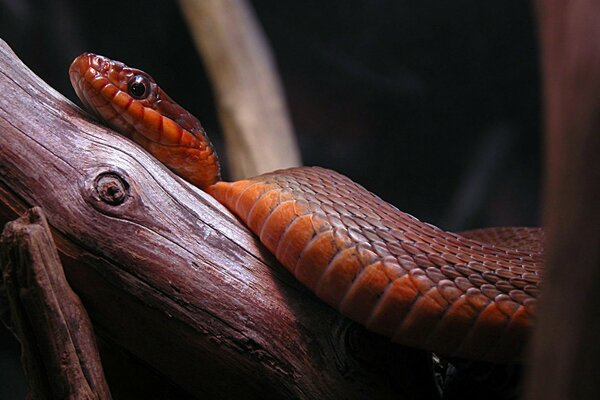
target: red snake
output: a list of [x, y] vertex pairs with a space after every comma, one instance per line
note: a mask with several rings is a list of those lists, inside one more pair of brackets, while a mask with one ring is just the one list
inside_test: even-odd
[[400, 211], [341, 174], [324, 168], [308, 167], [286, 169], [231, 183], [220, 181], [220, 170], [217, 156], [199, 121], [170, 98], [147, 73], [101, 56], [85, 53], [73, 61], [69, 71], [71, 82], [82, 102], [110, 126], [138, 143], [177, 174], [210, 194], [241, 218], [260, 240], [292, 274], [323, 300], [346, 316], [402, 344], [437, 352], [443, 355], [501, 362], [520, 361], [532, 327], [543, 267], [543, 230], [536, 228], [490, 228], [458, 234], [444, 231]]

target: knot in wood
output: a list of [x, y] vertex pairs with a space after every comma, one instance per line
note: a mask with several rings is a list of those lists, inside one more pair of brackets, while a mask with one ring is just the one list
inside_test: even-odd
[[113, 172], [108, 172], [99, 175], [95, 182], [95, 189], [102, 201], [111, 205], [120, 205], [126, 200], [129, 194], [129, 184], [119, 175]]

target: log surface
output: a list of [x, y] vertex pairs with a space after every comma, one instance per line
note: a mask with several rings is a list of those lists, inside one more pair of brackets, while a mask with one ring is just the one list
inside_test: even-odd
[[433, 385], [420, 374], [428, 365], [421, 352], [408, 352], [351, 324], [304, 289], [261, 247], [245, 227], [212, 198], [173, 175], [138, 146], [84, 116], [80, 110], [38, 78], [21, 63], [4, 42], [0, 42], [0, 215], [5, 220], [33, 205], [42, 206], [52, 228], [69, 283], [80, 296], [98, 332], [123, 347], [178, 386], [197, 397], [292, 398], [433, 398]]
[[0, 317], [12, 328], [21, 342], [22, 362], [28, 381], [30, 399], [88, 399], [105, 400], [111, 398], [100, 361], [90, 320], [78, 297], [68, 285], [48, 226], [42, 210], [36, 207], [18, 219], [7, 224], [0, 239], [0, 270], [2, 277], [0, 284], [3, 288], [10, 306]]

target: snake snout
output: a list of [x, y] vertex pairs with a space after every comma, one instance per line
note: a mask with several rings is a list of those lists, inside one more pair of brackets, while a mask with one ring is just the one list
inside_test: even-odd
[[72, 63], [69, 70], [70, 75], [76, 74], [80, 76], [84, 76], [86, 71], [91, 68], [91, 69], [104, 75], [111, 70], [111, 60], [103, 56], [92, 53], [88, 53], [86, 52], [77, 57]]
[[98, 55], [90, 53], [86, 53], [89, 61], [89, 66], [99, 72], [107, 72], [111, 69], [111, 64], [110, 60], [103, 56]]

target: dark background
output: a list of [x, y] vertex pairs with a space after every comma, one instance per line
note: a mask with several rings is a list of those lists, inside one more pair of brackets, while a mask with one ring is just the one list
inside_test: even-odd
[[[535, 19], [530, 4], [521, 0], [457, 0], [453, 1], [369, 0], [308, 1], [304, 0], [255, 0], [251, 1], [273, 47], [305, 165], [322, 165], [344, 173], [404, 211], [450, 231], [498, 225], [536, 225], [539, 221], [540, 161], [540, 93]], [[210, 86], [175, 2], [119, 1], [68, 1], [0, 0], [0, 36], [35, 73], [75, 102], [67, 72], [71, 59], [86, 50], [102, 54], [149, 72], [170, 95], [199, 118], [223, 154], [221, 136]], [[18, 345], [8, 331], [0, 327], [0, 399], [24, 399], [24, 384], [18, 361]]]

